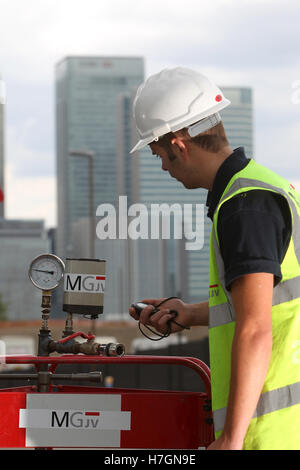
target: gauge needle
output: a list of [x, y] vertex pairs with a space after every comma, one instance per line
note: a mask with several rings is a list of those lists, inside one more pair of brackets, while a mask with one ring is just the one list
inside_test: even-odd
[[54, 274], [54, 271], [50, 271], [37, 269], [32, 269], [35, 271], [41, 272], [48, 273], [52, 275]]

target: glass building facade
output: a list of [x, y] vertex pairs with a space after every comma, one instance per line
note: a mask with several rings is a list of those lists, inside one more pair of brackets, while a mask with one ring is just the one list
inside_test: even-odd
[[8, 220], [2, 219], [0, 222], [0, 256], [1, 260], [0, 269], [0, 292], [2, 296], [2, 300], [6, 306], [8, 320], [28, 320], [41, 318], [41, 291], [35, 287], [30, 281], [27, 273], [32, 259], [43, 253], [49, 252], [49, 242], [43, 221], [35, 220]]
[[[231, 101], [231, 105], [227, 107], [220, 113], [229, 143], [232, 149], [239, 147], [244, 147], [247, 156], [253, 158], [254, 147], [253, 130], [253, 110], [252, 89], [245, 87], [222, 87], [223, 94]], [[209, 264], [209, 250], [211, 226], [212, 224], [205, 211], [204, 245], [201, 251], [187, 252], [188, 280], [188, 294], [190, 302], [197, 302], [197, 299], [202, 300], [206, 300], [208, 296]], [[202, 190], [202, 201], [206, 203], [207, 191]]]
[[83, 150], [94, 153], [94, 210], [100, 204], [106, 203], [117, 204], [117, 169], [116, 164], [117, 130], [116, 117], [118, 96], [137, 87], [143, 81], [144, 73], [144, 66], [142, 58], [115, 57], [111, 58], [95, 57], [68, 57], [57, 64], [56, 71], [57, 176], [58, 218], [57, 243], [57, 251], [60, 256], [65, 257], [72, 254], [72, 225], [80, 219], [89, 216], [90, 181], [89, 176], [89, 159], [78, 156], [69, 156], [69, 150]]
[[[206, 201], [207, 191], [203, 189], [188, 190], [179, 182], [171, 178], [167, 172], [161, 170], [161, 161], [153, 156], [148, 147], [139, 152], [139, 154], [133, 157], [135, 177], [132, 192], [134, 196], [134, 200], [143, 203], [148, 207], [152, 204], [159, 204], [166, 203], [170, 205], [177, 203], [184, 209], [184, 204], [193, 204], [193, 213], [192, 224], [195, 231], [195, 211], [196, 205], [202, 205], [204, 210], [202, 224], [199, 228], [202, 233], [198, 238], [205, 237], [198, 250], [186, 250], [186, 241], [184, 237], [181, 243], [176, 240], [165, 241], [164, 258], [164, 292], [158, 292], [162, 296], [181, 294], [184, 300], [190, 302], [196, 302], [208, 299], [209, 259], [209, 250], [211, 222], [207, 215]], [[220, 112], [230, 145], [234, 149], [243, 146], [248, 157], [253, 157], [253, 118], [252, 89], [243, 87], [222, 87], [223, 94], [231, 101], [231, 105]], [[148, 276], [148, 284], [144, 282], [143, 286], [155, 284], [155, 275], [149, 271]], [[132, 141], [136, 142], [136, 136]]]
[[222, 90], [227, 98], [231, 101], [231, 105], [224, 109], [221, 113], [223, 122], [231, 147], [234, 149], [241, 146], [244, 147], [247, 158], [255, 158], [254, 151], [253, 126], [253, 102], [252, 89], [247, 87], [224, 87]]

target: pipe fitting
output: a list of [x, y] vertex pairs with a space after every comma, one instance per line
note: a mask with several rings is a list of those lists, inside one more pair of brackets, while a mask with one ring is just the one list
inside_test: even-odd
[[112, 357], [122, 357], [125, 353], [125, 348], [123, 344], [119, 343], [110, 343], [106, 345], [106, 355]]
[[91, 342], [87, 341], [89, 342], [83, 343], [81, 343], [80, 347], [81, 351], [79, 351], [85, 354], [104, 356], [113, 357], [120, 357], [124, 355], [125, 353], [125, 348], [123, 344], [119, 343], [113, 343], [103, 344]]
[[119, 343], [111, 343], [105, 344], [95, 343], [92, 339], [82, 343], [79, 343], [73, 340], [71, 340], [63, 343], [55, 341], [50, 341], [48, 344], [48, 349], [49, 353], [56, 352], [62, 354], [76, 354], [81, 353], [87, 355], [95, 355], [113, 357], [122, 357], [125, 353], [125, 348], [123, 344]]

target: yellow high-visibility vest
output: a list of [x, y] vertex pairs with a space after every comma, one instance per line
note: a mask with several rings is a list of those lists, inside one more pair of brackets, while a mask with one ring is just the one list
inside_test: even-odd
[[235, 312], [230, 292], [225, 288], [224, 265], [220, 250], [217, 230], [218, 214], [223, 204], [231, 198], [241, 193], [257, 189], [270, 191], [284, 196], [289, 204], [292, 222], [292, 234], [286, 254], [281, 264], [282, 280], [273, 290], [272, 319], [273, 338], [272, 353], [268, 371], [255, 413], [250, 423], [244, 442], [244, 449], [300, 449], [300, 198], [296, 190], [283, 178], [252, 160], [246, 167], [232, 177], [225, 190], [214, 213], [210, 244], [209, 309], [209, 331], [210, 363], [212, 382], [212, 403], [215, 434], [217, 438], [221, 434], [225, 421], [229, 391], [231, 360], [231, 350], [235, 329]]

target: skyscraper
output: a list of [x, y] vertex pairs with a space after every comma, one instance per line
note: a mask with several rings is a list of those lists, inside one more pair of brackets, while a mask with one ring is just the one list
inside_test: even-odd
[[89, 214], [90, 183], [89, 176], [88, 160], [79, 156], [69, 156], [69, 150], [86, 150], [94, 154], [94, 186], [93, 191], [95, 210], [98, 205], [104, 203], [116, 204], [117, 200], [116, 138], [117, 130], [116, 122], [117, 102], [118, 96], [135, 88], [144, 80], [144, 66], [142, 58], [128, 57], [67, 57], [58, 63], [56, 67], [57, 178], [58, 216], [57, 241], [57, 252], [62, 258], [74, 253], [72, 249], [72, 227], [79, 219], [86, 218]]
[[4, 184], [4, 120], [5, 100], [5, 92], [3, 79], [2, 81], [0, 76], [0, 217], [4, 217], [4, 204], [3, 200]]
[[222, 119], [231, 147], [234, 149], [240, 146], [244, 147], [246, 155], [250, 158], [255, 158], [254, 154], [253, 121], [253, 106], [252, 89], [248, 87], [224, 87], [223, 91], [226, 97], [231, 101], [231, 105], [226, 108], [222, 111]]
[[0, 255], [1, 259], [0, 270], [0, 292], [2, 295], [2, 299], [7, 308], [7, 316], [9, 320], [23, 320], [36, 319], [40, 318], [41, 291], [32, 285], [27, 274], [32, 259], [41, 254], [49, 251], [49, 242], [43, 220], [20, 220], [2, 219], [0, 222]]
[[[225, 96], [231, 101], [231, 105], [221, 111], [221, 115], [222, 119], [230, 146], [234, 149], [238, 147], [244, 147], [247, 156], [253, 158], [253, 149], [254, 145], [253, 136], [253, 114], [252, 89], [247, 87], [222, 87]], [[209, 218], [205, 216], [204, 239], [204, 245], [201, 251], [188, 252], [187, 257], [189, 293], [189, 302], [195, 302], [207, 299], [208, 292], [209, 266], [209, 246], [210, 240], [211, 222]], [[207, 191], [201, 190], [203, 204], [206, 201]]]
[[[122, 150], [124, 160], [131, 158], [132, 164], [132, 177], [127, 180], [133, 184], [129, 191], [133, 201], [145, 204], [149, 207], [153, 203], [161, 204], [166, 203], [170, 205], [176, 203], [183, 207], [184, 204], [203, 205], [204, 209], [203, 224], [200, 228], [204, 236], [204, 242], [200, 250], [185, 250], [185, 243], [181, 243], [177, 240], [171, 240], [165, 244], [164, 257], [164, 293], [159, 291], [159, 296], [181, 294], [184, 299], [189, 302], [196, 302], [207, 299], [208, 293], [209, 247], [211, 226], [211, 222], [206, 215], [207, 211], [206, 206], [207, 191], [203, 189], [188, 190], [180, 183], [171, 178], [168, 173], [161, 170], [161, 162], [154, 157], [147, 147], [132, 157], [128, 157], [130, 144], [127, 144], [127, 150]], [[253, 128], [252, 105], [252, 89], [244, 87], [222, 87], [224, 94], [231, 102], [231, 106], [221, 111], [221, 115], [229, 142], [232, 148], [243, 146], [248, 157], [253, 157]], [[155, 286], [155, 282], [160, 281], [159, 273], [153, 269], [157, 260], [153, 255], [146, 259], [145, 251], [142, 247], [148, 240], [136, 245], [137, 257], [140, 261], [136, 268], [137, 272], [143, 270], [143, 282], [140, 287], [142, 298], [146, 287]], [[131, 132], [134, 136], [131, 140], [131, 145], [138, 140], [132, 127]], [[128, 97], [124, 102], [124, 110], [128, 105]], [[145, 273], [144, 266], [151, 267]], [[195, 230], [195, 217], [192, 224]], [[136, 277], [138, 282], [140, 277], [138, 273]], [[155, 293], [146, 296], [155, 297]], [[124, 138], [124, 145], [129, 140]], [[128, 133], [125, 127], [124, 133]]]

